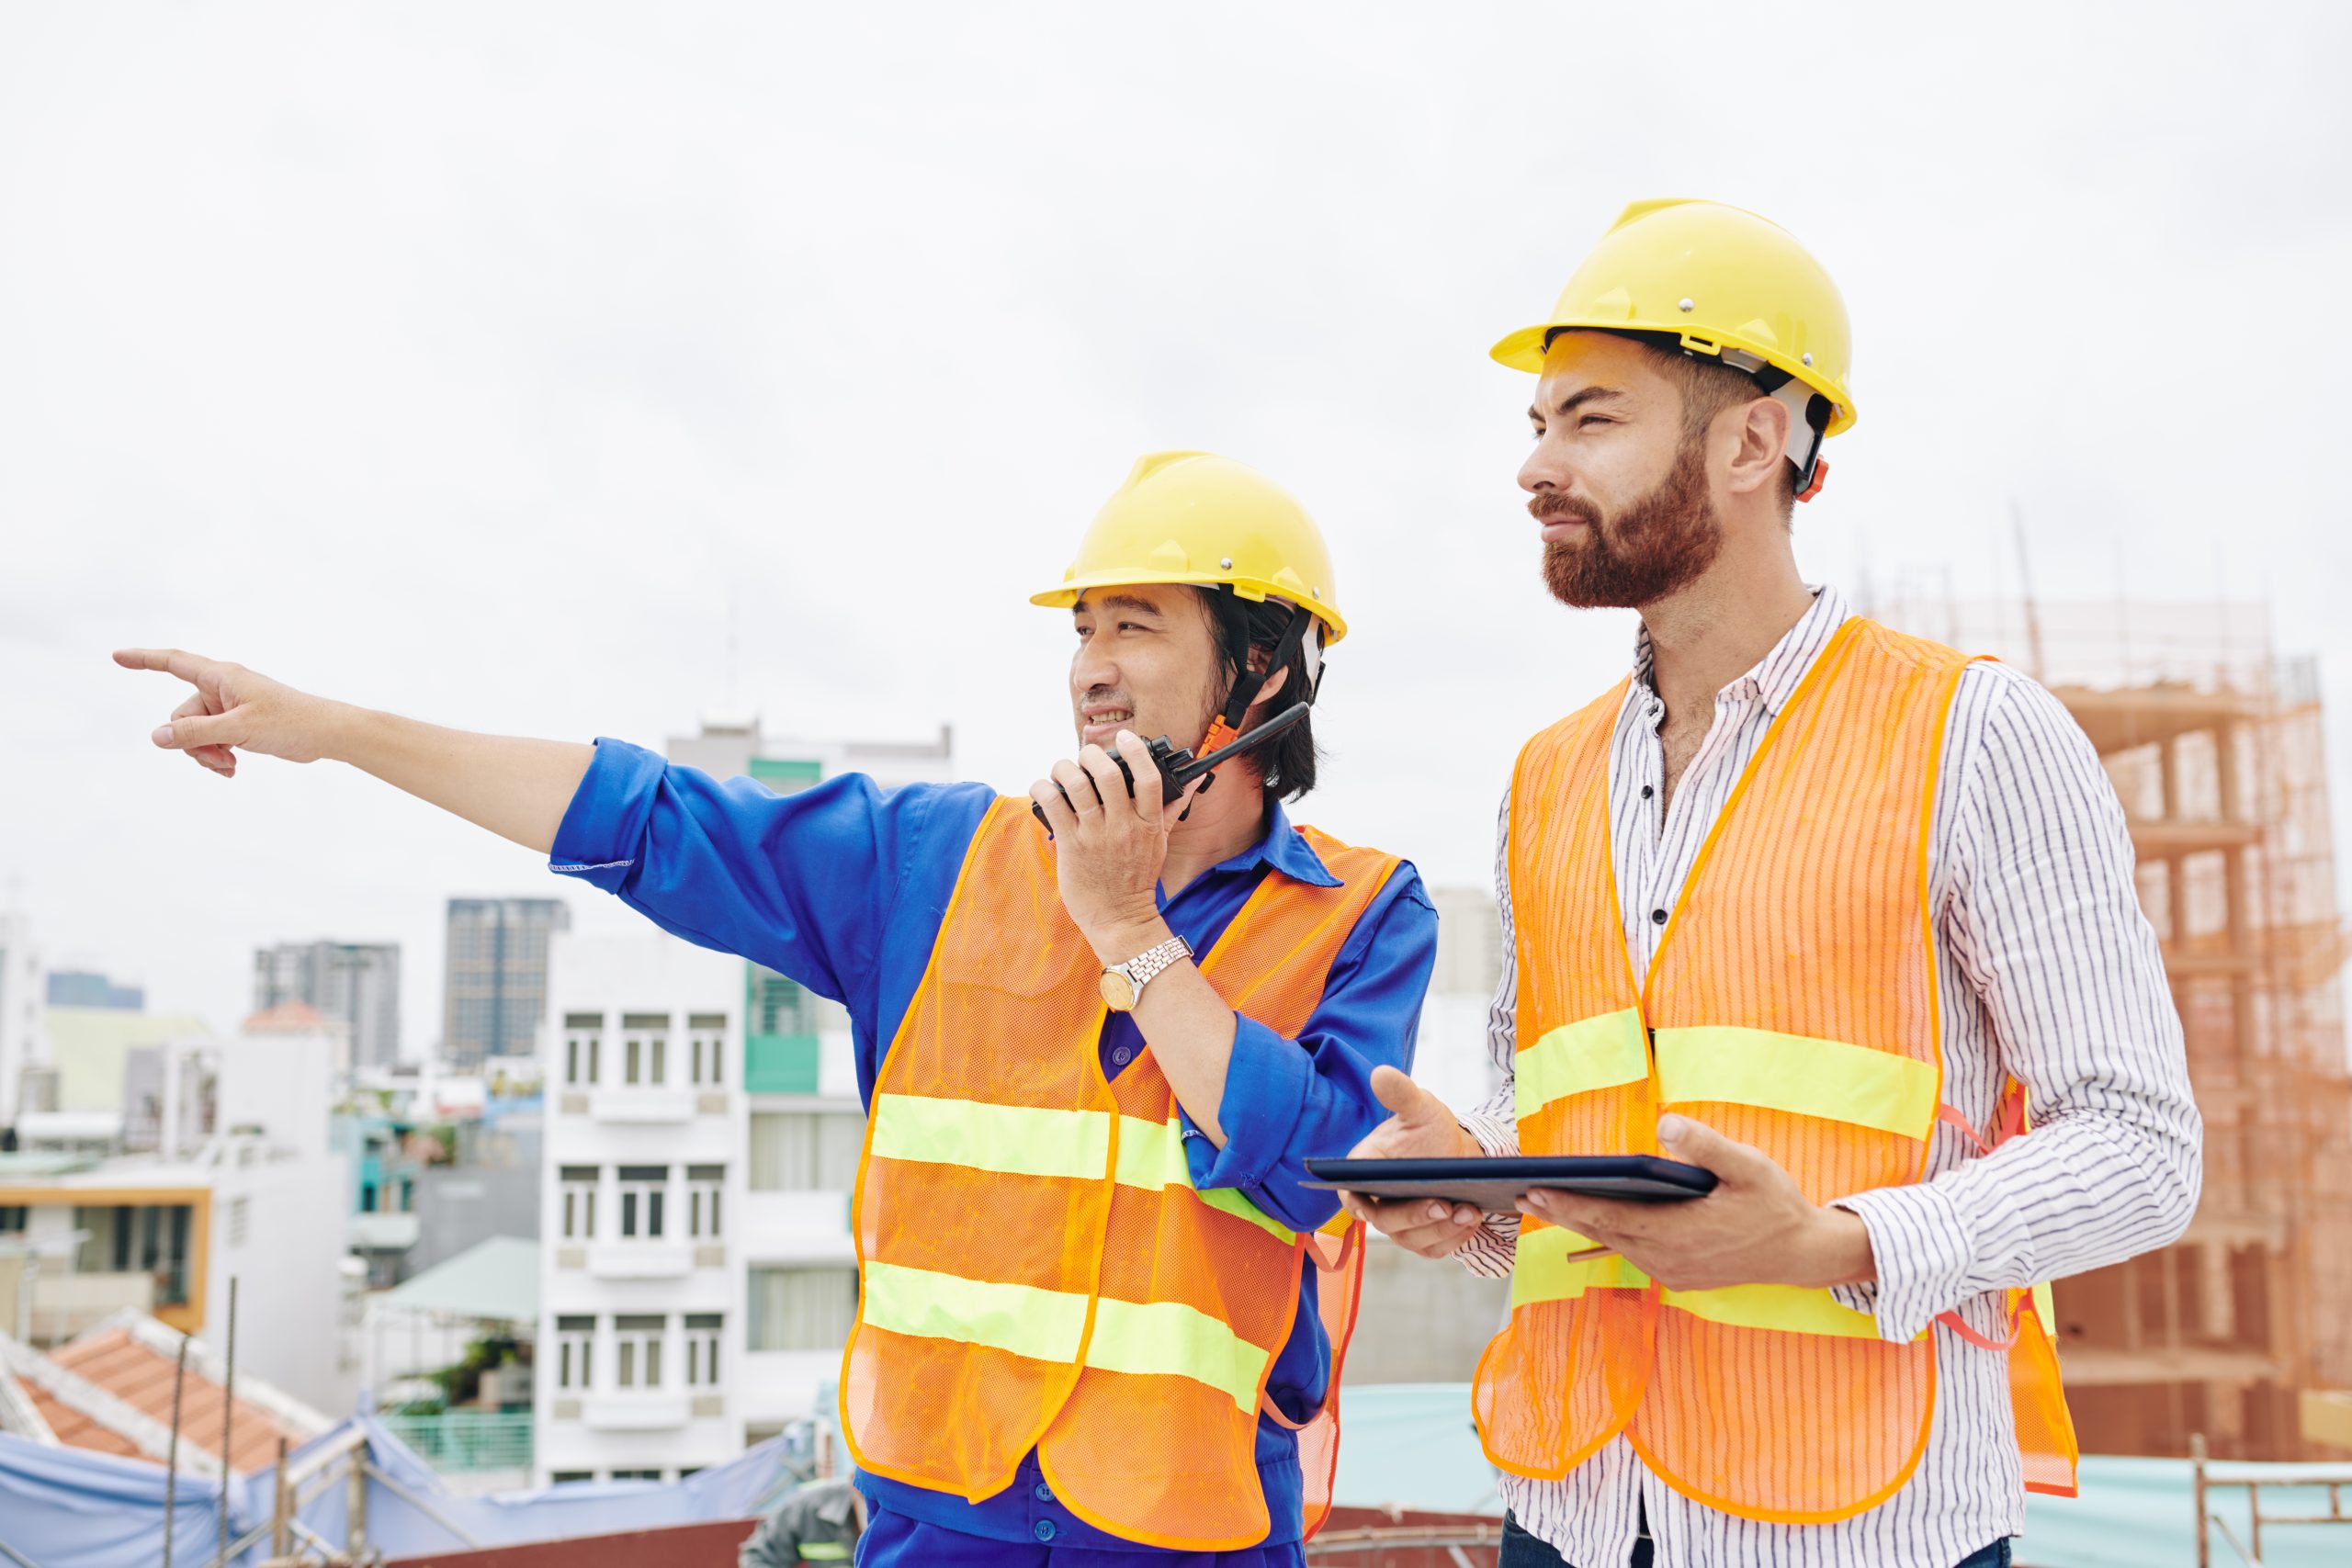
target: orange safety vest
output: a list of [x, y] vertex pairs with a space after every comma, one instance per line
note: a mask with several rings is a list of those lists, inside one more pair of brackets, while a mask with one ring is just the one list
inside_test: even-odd
[[[1611, 854], [1607, 755], [1625, 685], [1532, 739], [1514, 772], [1508, 846], [1519, 977], [1515, 1113], [1526, 1155], [1657, 1153], [1657, 1118], [1670, 1108], [1764, 1151], [1816, 1202], [1920, 1179], [1935, 1123], [1960, 1119], [1941, 1104], [1942, 1060], [1926, 847], [1943, 732], [1965, 657], [1861, 619], [1846, 622], [1772, 724], [1699, 853], [1644, 983], [1633, 976]], [[1623, 1430], [1649, 1468], [1679, 1494], [1739, 1517], [1793, 1524], [1844, 1519], [1886, 1500], [1915, 1471], [1933, 1416], [1937, 1348], [1929, 1334], [1895, 1345], [1826, 1291], [1762, 1283], [1692, 1292], [1663, 1290], [1621, 1257], [1566, 1262], [1587, 1239], [1532, 1218], [1521, 1222], [1509, 1323], [1481, 1358], [1473, 1400], [1487, 1455], [1508, 1472], [1556, 1480]], [[2012, 1292], [2010, 1341], [1974, 1341], [2007, 1352], [2029, 1485], [2072, 1495], [2076, 1448], [2058, 1379], [2045, 1292]]]
[[[1294, 1325], [1303, 1266], [1348, 1267], [1324, 1305], [1336, 1390], [1361, 1249], [1286, 1228], [1237, 1190], [1193, 1187], [1173, 1092], [1149, 1050], [1107, 1083], [1100, 1068], [1100, 962], [1060, 903], [1052, 849], [1022, 799], [995, 803], [973, 840], [928, 964], [876, 1083], [855, 1200], [861, 1303], [841, 1379], [844, 1431], [859, 1465], [876, 1474], [978, 1501], [1001, 1491], [1033, 1447], [1056, 1496], [1081, 1519], [1122, 1538], [1183, 1551], [1233, 1551], [1265, 1540], [1271, 1524], [1253, 1454], [1268, 1373]], [[1302, 829], [1340, 886], [1322, 889], [1268, 875], [1199, 964], [1229, 1005], [1289, 1038], [1305, 1027], [1348, 934], [1397, 863]], [[1328, 1504], [1336, 1419], [1335, 1391], [1302, 1443], [1313, 1525]]]

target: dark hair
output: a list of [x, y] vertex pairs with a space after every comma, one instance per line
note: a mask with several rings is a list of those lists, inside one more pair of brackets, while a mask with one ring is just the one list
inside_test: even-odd
[[[1685, 445], [1700, 439], [1716, 416], [1724, 409], [1770, 395], [1758, 378], [1732, 366], [1683, 349], [1676, 333], [1631, 330], [1611, 333], [1647, 349], [1657, 367], [1677, 384], [1683, 400]], [[1777, 495], [1784, 520], [1791, 520], [1800, 480], [1794, 464], [1780, 464]]]
[[[1291, 622], [1295, 606], [1278, 598], [1250, 602], [1226, 589], [1200, 589], [1216, 632], [1221, 678], [1216, 688], [1219, 711], [1254, 650], [1271, 658]], [[1247, 755], [1260, 771], [1268, 802], [1303, 797], [1317, 784], [1317, 754], [1310, 716]], [[1305, 669], [1294, 660], [1288, 678], [1272, 700], [1275, 712], [1310, 695]], [[1323, 631], [1318, 618], [1309, 633], [1320, 644]]]

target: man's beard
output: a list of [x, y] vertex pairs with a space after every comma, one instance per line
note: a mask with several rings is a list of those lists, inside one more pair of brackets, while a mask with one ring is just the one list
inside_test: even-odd
[[1542, 521], [1573, 517], [1588, 525], [1581, 539], [1545, 542], [1543, 571], [1548, 590], [1560, 601], [1574, 607], [1642, 607], [1685, 587], [1712, 566], [1722, 546], [1722, 525], [1709, 491], [1702, 441], [1685, 441], [1669, 473], [1653, 491], [1605, 522], [1591, 502], [1559, 491], [1546, 491], [1530, 503], [1530, 512]]

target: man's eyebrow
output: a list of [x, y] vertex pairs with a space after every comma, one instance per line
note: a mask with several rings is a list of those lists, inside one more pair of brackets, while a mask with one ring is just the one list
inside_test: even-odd
[[[1594, 385], [1584, 388], [1564, 399], [1554, 412], [1564, 415], [1587, 403], [1622, 400], [1629, 395], [1624, 389], [1605, 386]], [[1540, 417], [1531, 409], [1531, 417]]]
[[1081, 598], [1073, 607], [1073, 614], [1084, 610], [1121, 610], [1160, 617], [1164, 614], [1159, 605], [1147, 599], [1129, 594], [1113, 593], [1095, 598]]

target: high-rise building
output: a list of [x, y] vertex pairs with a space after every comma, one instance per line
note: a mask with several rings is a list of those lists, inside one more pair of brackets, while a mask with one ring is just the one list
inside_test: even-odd
[[475, 1068], [488, 1057], [529, 1055], [536, 1049], [537, 1031], [547, 1013], [549, 937], [570, 928], [569, 909], [559, 900], [547, 898], [458, 898], [447, 901], [442, 1060], [462, 1068]]
[[287, 1002], [308, 1004], [324, 1017], [346, 1026], [350, 1032], [352, 1065], [356, 1067], [390, 1067], [400, 1060], [400, 950], [397, 943], [311, 942], [284, 943], [255, 951], [253, 1012], [266, 1013]]
[[[856, 1306], [855, 1257], [848, 1213], [864, 1134], [846, 1011], [763, 969], [650, 930], [624, 938], [559, 937], [550, 970], [551, 1028], [545, 1035], [546, 1127], [535, 1427], [539, 1480], [673, 1478], [732, 1456], [809, 1412], [836, 1372]], [[712, 726], [671, 746], [671, 757], [723, 776], [747, 775], [789, 794], [839, 772], [870, 773], [887, 785], [950, 775], [949, 739], [906, 747], [778, 743], [747, 726]]]

